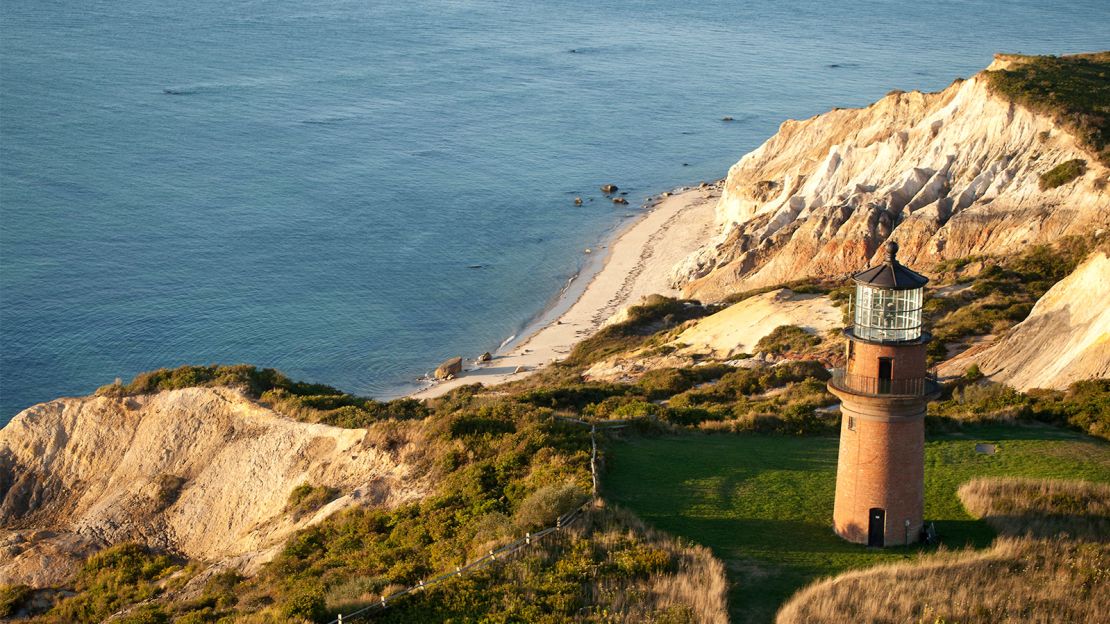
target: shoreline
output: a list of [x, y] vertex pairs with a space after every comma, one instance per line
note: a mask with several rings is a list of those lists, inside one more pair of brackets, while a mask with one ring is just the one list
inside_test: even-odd
[[600, 248], [606, 251], [596, 271], [589, 271], [593, 262], [569, 283], [552, 306], [495, 352], [491, 361], [480, 364], [465, 356], [463, 372], [450, 380], [437, 382], [405, 395], [409, 398], [426, 399], [438, 397], [457, 387], [477, 383], [492, 386], [523, 378], [553, 361], [564, 359], [578, 342], [592, 335], [621, 310], [651, 294], [675, 296], [681, 293], [669, 286], [667, 276], [676, 264], [711, 238], [715, 230], [715, 206], [720, 194], [720, 186], [715, 183], [702, 187], [679, 187], [665, 197], [658, 197], [641, 215], [615, 230]]

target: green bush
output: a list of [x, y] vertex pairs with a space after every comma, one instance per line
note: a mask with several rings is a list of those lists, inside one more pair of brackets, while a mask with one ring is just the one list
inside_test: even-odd
[[310, 621], [319, 621], [325, 619], [327, 615], [324, 593], [321, 588], [313, 586], [301, 589], [286, 599], [281, 606], [281, 613], [287, 622]]
[[798, 326], [790, 325], [783, 325], [776, 328], [769, 334], [760, 339], [754, 348], [758, 352], [776, 355], [787, 353], [803, 353], [821, 343], [821, 338], [807, 332]]
[[[161, 593], [161, 588], [155, 582], [171, 574], [177, 567], [169, 556], [155, 553], [141, 545], [125, 543], [107, 549], [91, 556], [84, 564], [77, 576], [74, 588], [77, 594], [58, 602], [46, 615], [47, 621], [86, 622], [99, 622], [125, 607], [154, 598]], [[158, 613], [153, 613], [142, 617], [158, 618]], [[139, 621], [160, 621], [155, 619]]]
[[532, 493], [522, 501], [514, 516], [515, 523], [522, 529], [536, 529], [554, 525], [557, 518], [580, 506], [587, 498], [586, 494], [573, 483], [545, 486]]
[[339, 490], [333, 487], [315, 486], [305, 483], [294, 488], [287, 499], [286, 511], [297, 518], [313, 513], [328, 503], [336, 499], [339, 494]]
[[0, 587], [0, 618], [14, 617], [21, 610], [34, 594], [34, 590], [30, 587], [26, 585], [10, 585]]
[[647, 371], [640, 379], [637, 384], [648, 397], [654, 399], [668, 397], [689, 389], [694, 386], [694, 381], [680, 369], [672, 368], [662, 368]]
[[112, 621], [122, 624], [166, 624], [170, 621], [169, 617], [160, 607], [154, 606], [140, 606], [126, 615]]
[[1035, 418], [1056, 424], [1066, 424], [1094, 436], [1110, 440], [1110, 379], [1091, 379], [1074, 382], [1065, 392], [1051, 391], [1032, 391], [1028, 394], [1032, 400], [1031, 409]]
[[1082, 159], [1073, 159], [1062, 163], [1040, 175], [1039, 180], [1039, 186], [1041, 190], [1046, 190], [1053, 189], [1073, 181], [1086, 173], [1086, 161]]

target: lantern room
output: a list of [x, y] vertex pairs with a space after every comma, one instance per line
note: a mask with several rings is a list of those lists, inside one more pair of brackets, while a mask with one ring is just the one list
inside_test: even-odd
[[857, 288], [854, 296], [853, 333], [855, 338], [880, 343], [904, 342], [918, 340], [922, 334], [923, 290], [929, 279], [897, 262], [898, 244], [892, 241], [886, 245], [887, 257], [884, 263], [852, 276]]

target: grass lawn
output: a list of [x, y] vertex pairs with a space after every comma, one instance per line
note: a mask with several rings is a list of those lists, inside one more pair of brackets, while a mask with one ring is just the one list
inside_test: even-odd
[[[830, 438], [740, 435], [691, 434], [656, 438], [635, 437], [610, 443], [603, 485], [607, 499], [629, 508], [657, 528], [710, 547], [725, 563], [730, 577], [730, 610], [733, 622], [771, 622], [779, 606], [794, 592], [813, 580], [849, 569], [913, 557], [920, 549], [915, 547], [872, 550], [840, 540], [831, 530], [838, 439]], [[958, 485], [976, 476], [1015, 476], [1081, 479], [1110, 482], [1110, 445], [1073, 432], [1046, 426], [991, 426], [966, 429], [962, 434], [926, 437], [926, 521], [934, 521], [945, 545], [986, 547], [995, 534], [986, 524], [967, 515], [956, 495]], [[996, 455], [975, 453], [976, 442], [996, 443]]]

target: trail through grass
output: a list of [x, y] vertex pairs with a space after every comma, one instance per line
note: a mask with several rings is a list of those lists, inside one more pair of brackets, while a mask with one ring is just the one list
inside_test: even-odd
[[[607, 498], [627, 507], [655, 527], [710, 547], [726, 565], [730, 582], [730, 612], [734, 622], [771, 622], [778, 607], [795, 591], [815, 579], [848, 569], [911, 558], [918, 548], [869, 549], [840, 540], [831, 530], [838, 440], [834, 438], [793, 437], [761, 435], [686, 435], [656, 438], [636, 438], [611, 444], [604, 484]], [[1014, 476], [1077, 479], [1110, 482], [1110, 444], [1061, 429], [1045, 426], [994, 426], [967, 428], [961, 433], [928, 438], [926, 452], [926, 521], [934, 521], [945, 545], [985, 547], [995, 535], [989, 526], [968, 516], [956, 496], [958, 485], [978, 476]], [[995, 455], [977, 454], [975, 444], [981, 442], [997, 444]]]

